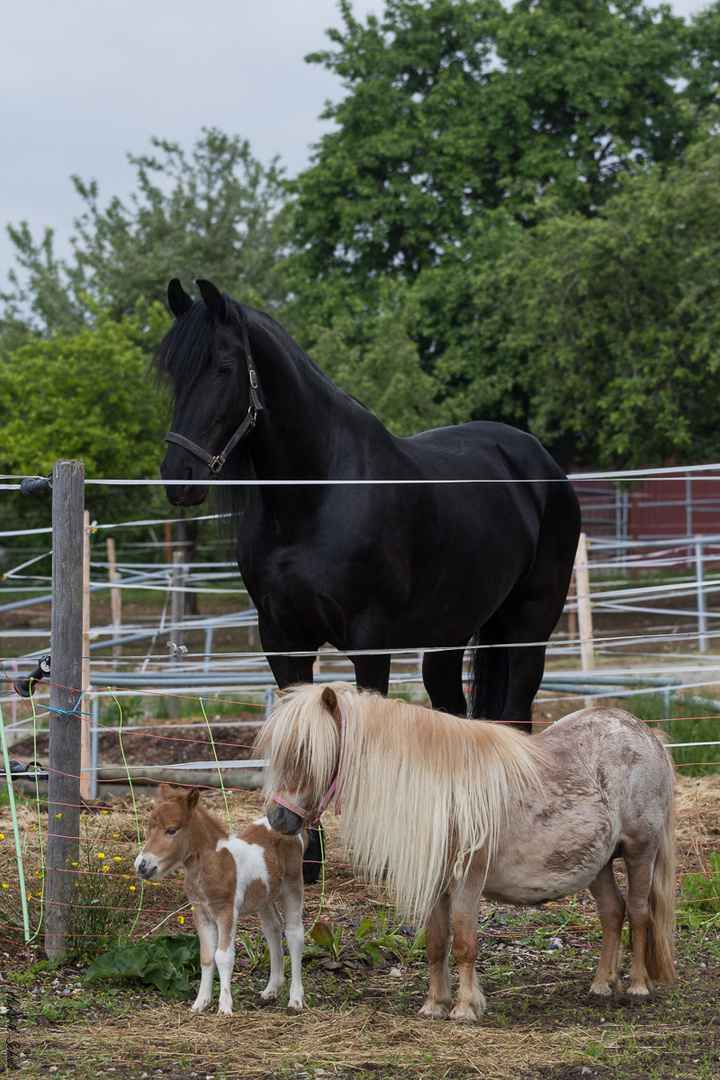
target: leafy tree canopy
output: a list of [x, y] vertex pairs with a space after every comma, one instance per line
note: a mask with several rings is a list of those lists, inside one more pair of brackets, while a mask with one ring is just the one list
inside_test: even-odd
[[324, 113], [339, 126], [320, 140], [313, 163], [296, 181], [295, 223], [302, 251], [295, 261], [296, 289], [307, 288], [310, 303], [314, 284], [335, 274], [350, 277], [355, 288], [370, 290], [379, 273], [412, 278], [425, 268], [441, 264], [464, 239], [478, 214], [502, 207], [523, 224], [534, 224], [542, 211], [595, 213], [617, 187], [619, 178], [652, 162], [670, 163], [680, 157], [694, 134], [695, 120], [678, 78], [694, 50], [686, 24], [665, 6], [653, 10], [638, 0], [519, 0], [508, 11], [499, 0], [387, 0], [381, 20], [370, 15], [365, 26], [353, 17], [350, 0], [340, 0], [345, 30], [328, 32], [336, 48], [309, 56], [340, 76], [348, 95]]
[[[73, 334], [57, 334], [47, 340], [35, 339], [0, 360], [0, 473], [48, 475], [57, 458], [81, 458], [85, 461], [86, 477], [135, 479], [157, 475], [166, 423], [165, 404], [148, 384], [148, 357], [169, 325], [169, 317], [161, 304], [139, 306], [137, 313], [117, 321], [90, 305], [95, 325], [83, 327]], [[86, 490], [86, 507], [100, 520], [117, 520], [141, 507], [144, 514], [152, 503], [146, 488], [89, 486]], [[18, 498], [12, 507], [3, 499], [3, 519], [7, 528], [12, 515], [29, 515], [35, 502]]]
[[10, 289], [1, 296], [5, 305], [0, 334], [6, 349], [16, 347], [31, 333], [44, 337], [56, 332], [72, 333], [93, 322], [98, 307], [116, 319], [133, 314], [138, 299], [164, 302], [168, 280], [179, 276], [187, 285], [199, 276], [218, 280], [225, 289], [250, 303], [272, 308], [285, 297], [278, 268], [283, 244], [283, 193], [281, 171], [274, 162], [266, 168], [252, 157], [248, 142], [212, 129], [204, 130], [189, 156], [176, 144], [153, 138], [154, 156], [127, 156], [137, 172], [137, 188], [126, 205], [116, 196], [103, 208], [96, 182], [73, 177], [74, 186], [85, 207], [72, 238], [73, 256], [65, 261], [54, 254], [53, 230], [48, 228], [37, 242], [26, 223], [8, 226], [20, 271], [10, 273]]
[[613, 468], [716, 459], [720, 451], [720, 323], [716, 299], [720, 281], [720, 135], [711, 134], [688, 149], [687, 161], [666, 169], [656, 164], [625, 180], [593, 218], [577, 211], [542, 214], [535, 228], [527, 229], [504, 207], [476, 217], [464, 243], [407, 284], [384, 277], [373, 302], [348, 299], [347, 281], [330, 281], [317, 286], [323, 323], [309, 329], [326, 369], [336, 377], [347, 374], [346, 383], [399, 434], [442, 423], [487, 418], [502, 420], [534, 432], [567, 469], [583, 466]]

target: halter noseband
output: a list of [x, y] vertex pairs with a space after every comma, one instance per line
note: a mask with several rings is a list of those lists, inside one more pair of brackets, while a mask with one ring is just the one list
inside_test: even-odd
[[310, 811], [304, 809], [294, 804], [276, 793], [272, 793], [270, 797], [274, 802], [282, 806], [301, 818], [309, 825], [314, 825], [318, 823], [323, 812], [324, 812], [336, 791], [338, 780], [337, 774], [332, 782], [330, 787], [324, 796], [316, 810]]
[[243, 321], [242, 328], [242, 340], [248, 373], [250, 390], [250, 400], [247, 413], [243, 420], [222, 451], [216, 455], [211, 454], [189, 439], [170, 430], [165, 437], [165, 442], [178, 444], [188, 450], [207, 465], [213, 475], [218, 476], [229, 455], [240, 440], [246, 436], [255, 426], [258, 414], [263, 408], [257, 393], [258, 385], [257, 374], [253, 365], [247, 330], [247, 325]]

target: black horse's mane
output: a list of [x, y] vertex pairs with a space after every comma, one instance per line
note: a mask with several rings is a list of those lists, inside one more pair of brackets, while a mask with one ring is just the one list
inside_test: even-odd
[[[171, 380], [175, 398], [181, 389], [186, 392], [198, 377], [210, 364], [213, 352], [216, 318], [203, 301], [197, 301], [186, 313], [175, 320], [155, 351], [154, 360], [155, 371], [159, 381], [164, 384]], [[322, 371], [289, 334], [270, 315], [239, 303], [223, 293], [229, 316], [237, 322], [239, 330], [244, 325], [251, 331], [256, 327], [266, 330], [275, 339], [277, 346], [287, 353], [292, 362], [310, 365], [322, 379], [329, 381]]]

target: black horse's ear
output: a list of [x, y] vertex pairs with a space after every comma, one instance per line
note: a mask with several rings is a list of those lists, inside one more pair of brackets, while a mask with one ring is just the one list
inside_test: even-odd
[[173, 315], [177, 318], [186, 313], [193, 305], [192, 299], [183, 289], [180, 281], [176, 278], [171, 280], [168, 287], [168, 305]]
[[211, 314], [223, 319], [227, 318], [228, 313], [226, 299], [216, 286], [207, 280], [197, 279], [196, 282], [202, 298]]

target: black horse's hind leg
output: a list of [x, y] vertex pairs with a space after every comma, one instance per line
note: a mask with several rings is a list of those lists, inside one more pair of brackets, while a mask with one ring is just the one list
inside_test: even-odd
[[424, 652], [422, 666], [423, 682], [433, 708], [454, 715], [465, 715], [467, 707], [462, 685], [463, 649], [435, 652]]

